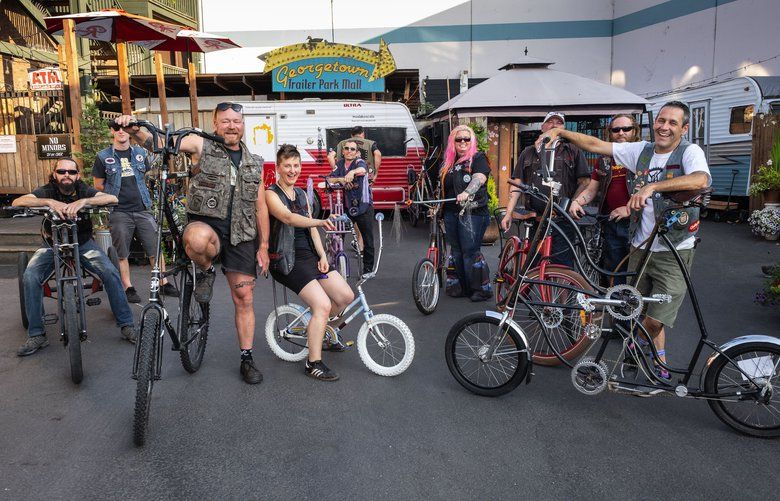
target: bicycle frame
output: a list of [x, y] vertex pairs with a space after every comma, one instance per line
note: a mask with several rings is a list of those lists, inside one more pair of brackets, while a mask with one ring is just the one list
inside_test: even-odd
[[[60, 321], [60, 337], [65, 340], [64, 311], [64, 288], [73, 282], [78, 292], [79, 316], [79, 340], [74, 341], [86, 340], [87, 335], [86, 330], [85, 303], [77, 231], [77, 224], [72, 221], [54, 221], [50, 219], [51, 223], [52, 243], [56, 281], [58, 289], [58, 313]], [[72, 274], [67, 271], [72, 270]]]

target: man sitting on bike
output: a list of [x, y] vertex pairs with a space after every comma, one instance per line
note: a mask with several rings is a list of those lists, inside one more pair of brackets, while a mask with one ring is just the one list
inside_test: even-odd
[[[15, 199], [11, 205], [18, 207], [35, 207], [48, 206], [56, 212], [60, 218], [74, 220], [85, 205], [102, 206], [117, 203], [117, 197], [99, 191], [81, 181], [79, 165], [72, 158], [59, 158], [56, 163], [48, 184], [38, 187], [31, 193]], [[104, 285], [110, 304], [123, 338], [135, 343], [134, 321], [118, 271], [92, 238], [92, 223], [88, 214], [78, 218], [77, 231], [81, 265], [88, 271], [97, 275]], [[27, 356], [48, 345], [43, 320], [43, 284], [54, 268], [54, 253], [51, 238], [46, 238], [44, 247], [37, 250], [29, 261], [23, 277], [25, 307], [28, 320], [28, 339], [17, 351], [18, 356]], [[46, 221], [44, 231], [50, 235], [51, 223]]]
[[[579, 219], [586, 214], [584, 208], [590, 202], [595, 200], [600, 214], [609, 215], [609, 220], [603, 224], [603, 241], [601, 259], [601, 267], [607, 270], [624, 272], [626, 268], [625, 258], [630, 252], [628, 214], [627, 206], [630, 196], [628, 190], [628, 172], [625, 167], [616, 163], [614, 159], [608, 156], [600, 156], [588, 185], [570, 204], [569, 213], [574, 219]], [[639, 126], [634, 117], [628, 114], [619, 114], [612, 117], [606, 129], [606, 135], [610, 142], [618, 143], [635, 142], [639, 140]], [[625, 277], [614, 277], [614, 284], [625, 283]]]
[[[253, 362], [252, 354], [255, 326], [253, 298], [258, 262], [263, 272], [268, 272], [268, 214], [262, 181], [263, 159], [251, 154], [242, 140], [245, 126], [242, 105], [225, 101], [217, 105], [213, 115], [214, 134], [225, 139], [223, 144], [195, 135], [188, 135], [181, 141], [180, 152], [190, 154], [192, 165], [187, 210], [189, 222], [182, 236], [186, 254], [200, 269], [193, 295], [198, 302], [207, 304], [211, 300], [215, 275], [213, 261], [219, 256], [235, 308], [235, 321], [241, 353], [240, 374], [247, 384], [258, 384], [264, 378]], [[136, 141], [148, 149], [152, 148], [151, 135], [132, 124], [136, 121], [133, 116], [125, 115], [115, 119], [116, 123], [126, 128]]]
[[301, 171], [300, 153], [294, 146], [285, 144], [281, 146], [277, 154], [277, 182], [265, 193], [271, 217], [270, 253], [272, 260], [270, 269], [273, 279], [296, 293], [311, 309], [311, 316], [306, 329], [309, 351], [304, 373], [313, 378], [324, 381], [335, 381], [339, 376], [322, 362], [322, 345], [329, 316], [337, 316], [355, 299], [352, 290], [341, 275], [330, 266], [317, 229], [322, 226], [327, 230], [333, 230], [334, 226], [331, 221], [311, 218], [311, 211], [305, 192], [295, 186]]
[[[687, 105], [678, 101], [671, 101], [663, 105], [654, 121], [653, 127], [656, 141], [652, 143], [644, 141], [623, 143], [605, 142], [590, 136], [560, 129], [551, 130], [542, 135], [554, 139], [559, 136], [587, 151], [612, 157], [619, 164], [636, 174], [627, 208], [631, 210], [630, 231], [632, 253], [629, 259], [629, 271], [636, 271], [642, 260], [643, 252], [635, 252], [637, 248], [645, 249], [656, 222], [652, 195], [657, 192], [668, 192], [703, 189], [711, 184], [711, 177], [704, 152], [698, 145], [689, 143], [684, 139], [689, 127], [690, 112]], [[674, 257], [662, 241], [657, 239], [651, 244], [649, 261], [637, 285], [642, 294], [668, 294], [672, 296], [671, 303], [648, 305], [643, 324], [652, 338], [661, 360], [665, 361], [665, 326], [672, 327], [687, 290], [683, 275]], [[699, 225], [698, 218], [691, 218], [691, 223], [681, 229], [670, 229], [667, 235], [676, 248], [689, 271], [692, 264], [696, 239], [695, 235]], [[659, 367], [656, 371], [661, 378], [669, 379], [669, 372]]]
[[373, 270], [375, 253], [373, 232], [374, 212], [372, 198], [367, 176], [368, 168], [365, 162], [359, 157], [357, 142], [348, 139], [343, 145], [343, 158], [337, 161], [334, 169], [329, 176], [344, 184], [345, 202], [345, 212], [358, 228], [363, 241], [363, 274], [369, 273]]
[[[561, 143], [556, 147], [555, 166], [547, 166], [554, 169], [553, 179], [561, 183], [560, 197], [573, 199], [577, 197], [590, 181], [590, 169], [580, 149], [570, 144]], [[522, 151], [512, 174], [512, 179], [520, 179], [523, 183], [534, 186], [547, 193], [547, 188], [542, 185], [542, 177], [540, 173], [541, 152], [536, 146], [532, 145], [527, 147]], [[554, 232], [552, 236], [552, 253], [551, 262], [573, 267], [573, 256], [564, 239]], [[552, 130], [564, 130], [564, 114], [557, 112], [548, 112], [541, 127], [542, 134]], [[520, 197], [520, 193], [513, 189], [507, 205], [507, 211], [500, 226], [507, 232], [511, 226], [514, 209]], [[575, 231], [559, 217], [556, 222], [571, 241], [575, 241]], [[526, 203], [528, 208], [540, 214], [544, 211], [544, 203], [531, 197]]]

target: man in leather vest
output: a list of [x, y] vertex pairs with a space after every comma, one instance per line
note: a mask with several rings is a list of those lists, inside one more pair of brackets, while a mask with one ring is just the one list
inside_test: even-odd
[[[109, 220], [113, 246], [117, 252], [119, 264], [119, 270], [128, 302], [140, 304], [142, 300], [132, 284], [128, 259], [133, 236], [139, 239], [153, 267], [156, 251], [157, 224], [151, 212], [151, 199], [149, 191], [144, 180], [144, 175], [149, 168], [149, 158], [145, 149], [136, 145], [131, 145], [129, 134], [112, 120], [109, 124], [112, 136], [112, 145], [97, 153], [92, 170], [95, 189], [118, 197], [118, 203], [111, 213]], [[161, 293], [173, 297], [178, 297], [178, 290], [164, 278]], [[164, 260], [161, 264], [161, 270], [165, 271]]]
[[[561, 189], [560, 196], [566, 198], [574, 198], [588, 185], [590, 176], [590, 169], [581, 151], [572, 145], [562, 143], [557, 146], [554, 170], [554, 179], [561, 183]], [[527, 147], [522, 151], [512, 174], [512, 178], [519, 179], [526, 184], [542, 188], [542, 178], [539, 171], [541, 162], [540, 154], [534, 145]], [[573, 267], [573, 255], [561, 236], [553, 231], [552, 240], [552, 262]], [[548, 112], [541, 127], [543, 133], [553, 129], [563, 129], [565, 124], [564, 114], [557, 112]], [[502, 221], [502, 227], [506, 232], [511, 225], [514, 209], [520, 197], [520, 193], [512, 190], [505, 217]], [[527, 208], [535, 211], [540, 215], [545, 205], [534, 199], [526, 200]], [[574, 230], [567, 224], [556, 219], [561, 229], [571, 241], [575, 240]]]
[[350, 138], [343, 140], [339, 142], [335, 151], [330, 151], [327, 156], [331, 169], [336, 169], [336, 162], [343, 159], [343, 148], [346, 141], [354, 141], [357, 145], [359, 152], [359, 157], [365, 161], [368, 168], [369, 182], [373, 184], [378, 174], [382, 158], [381, 152], [378, 148], [375, 141], [366, 139], [363, 127], [358, 125], [352, 128]]
[[[186, 253], [200, 269], [194, 291], [195, 300], [205, 304], [211, 299], [215, 277], [213, 261], [219, 254], [223, 272], [226, 276], [235, 309], [235, 321], [241, 353], [240, 374], [247, 384], [258, 384], [263, 380], [262, 375], [253, 362], [252, 350], [255, 327], [253, 300], [257, 263], [265, 274], [269, 266], [268, 246], [269, 222], [262, 180], [263, 158], [251, 154], [242, 140], [245, 128], [242, 105], [225, 101], [217, 105], [214, 111], [214, 134], [225, 139], [222, 144], [191, 134], [182, 140], [180, 151], [189, 154], [192, 162], [187, 211], [190, 221], [184, 232], [183, 239]], [[117, 123], [126, 127], [135, 140], [147, 148], [151, 148], [151, 135], [131, 124], [136, 120], [131, 116], [123, 116], [116, 119]]]
[[[628, 204], [616, 218], [632, 217], [630, 233], [632, 252], [629, 262], [629, 271], [636, 271], [642, 259], [644, 252], [633, 252], [638, 248], [644, 249], [651, 244], [649, 261], [637, 285], [643, 295], [660, 293], [672, 295], [671, 303], [648, 305], [643, 324], [652, 338], [661, 360], [665, 362], [665, 326], [672, 327], [687, 290], [683, 275], [673, 256], [661, 241], [648, 242], [656, 217], [652, 197], [654, 193], [704, 189], [712, 183], [704, 151], [697, 144], [689, 144], [684, 138], [688, 131], [690, 114], [688, 106], [678, 101], [670, 101], [661, 108], [654, 122], [655, 144], [644, 141], [629, 143], [612, 143], [572, 131], [552, 130], [543, 135], [554, 139], [559, 136], [587, 151], [612, 157], [617, 162], [636, 174]], [[695, 213], [685, 218], [690, 220], [683, 228], [670, 230], [668, 235], [689, 271], [692, 264], [695, 242], [695, 233], [698, 228], [698, 208]], [[670, 379], [668, 371], [657, 366], [656, 374], [661, 378]]]

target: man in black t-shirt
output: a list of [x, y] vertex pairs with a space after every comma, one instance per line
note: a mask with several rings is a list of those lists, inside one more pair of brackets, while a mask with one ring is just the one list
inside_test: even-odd
[[[119, 269], [128, 302], [140, 304], [142, 300], [132, 284], [128, 259], [134, 234], [139, 239], [153, 267], [157, 248], [157, 224], [151, 212], [151, 198], [143, 177], [149, 166], [149, 159], [146, 150], [139, 146], [131, 145], [129, 134], [112, 120], [109, 124], [113, 140], [111, 146], [97, 153], [92, 172], [96, 189], [118, 197], [118, 204], [110, 216], [110, 228], [113, 244], [119, 258]], [[169, 296], [178, 297], [178, 290], [164, 278], [161, 293]], [[165, 271], [164, 260], [161, 264], [161, 270]]]
[[[553, 179], [561, 183], [560, 197], [574, 199], [586, 188], [590, 181], [590, 169], [581, 150], [568, 143], [560, 143], [556, 148], [554, 171]], [[541, 157], [535, 146], [531, 144], [522, 151], [512, 174], [512, 178], [541, 189], [542, 193], [548, 194], [548, 189], [542, 185], [542, 177], [539, 171], [541, 163]], [[573, 266], [573, 256], [564, 239], [554, 231], [552, 237], [552, 263]], [[550, 112], [546, 116], [541, 128], [542, 134], [554, 128], [565, 129], [564, 114], [557, 112]], [[510, 199], [507, 205], [507, 211], [501, 225], [506, 232], [511, 224], [514, 210], [520, 197], [520, 193], [512, 186]], [[573, 243], [575, 239], [575, 230], [559, 216], [555, 221], [561, 229]], [[546, 204], [527, 196], [526, 206], [540, 215]]]
[[[13, 201], [12, 205], [18, 207], [36, 207], [47, 206], [54, 210], [61, 218], [74, 219], [85, 205], [100, 206], [117, 203], [117, 197], [103, 193], [87, 185], [80, 180], [78, 164], [71, 158], [62, 158], [57, 161], [49, 183], [36, 189], [30, 194], [21, 196]], [[123, 338], [134, 343], [135, 339], [133, 316], [125, 296], [118, 271], [92, 238], [92, 226], [89, 216], [80, 217], [77, 226], [78, 247], [81, 265], [87, 270], [97, 275], [103, 283], [112, 309]], [[16, 353], [20, 356], [27, 356], [48, 345], [43, 322], [43, 284], [54, 268], [54, 255], [51, 246], [51, 241], [48, 237], [46, 245], [36, 251], [30, 260], [23, 276], [25, 313], [28, 319], [28, 339]], [[51, 224], [45, 229], [50, 235]]]

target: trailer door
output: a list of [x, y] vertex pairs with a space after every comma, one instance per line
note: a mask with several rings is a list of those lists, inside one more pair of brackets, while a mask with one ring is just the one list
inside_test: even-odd
[[704, 152], [708, 163], [709, 163], [709, 100], [704, 101], [694, 102], [690, 104], [690, 112], [691, 110], [689, 133], [689, 141], [700, 146]]
[[247, 115], [245, 118], [245, 142], [252, 153], [262, 156], [265, 162], [275, 162], [277, 147], [277, 139], [276, 114], [261, 114], [259, 115]]

